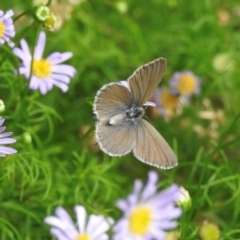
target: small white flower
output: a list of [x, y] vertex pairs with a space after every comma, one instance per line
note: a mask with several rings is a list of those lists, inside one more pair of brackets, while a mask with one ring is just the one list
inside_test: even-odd
[[52, 226], [51, 230], [51, 234], [59, 240], [108, 240], [109, 238], [106, 233], [109, 229], [113, 222], [111, 218], [106, 219], [100, 215], [93, 215], [92, 213], [89, 217], [87, 221], [87, 215], [86, 211], [84, 207], [80, 205], [75, 206], [74, 210], [76, 214], [77, 220], [77, 224], [75, 225], [71, 218], [64, 208], [58, 207], [55, 212], [55, 216], [49, 216], [44, 219], [44, 222]]
[[15, 36], [15, 32], [12, 18], [11, 18], [14, 14], [12, 10], [8, 10], [4, 15], [4, 13], [1, 9], [0, 12], [0, 45], [3, 45], [6, 41], [10, 47], [14, 47], [14, 43], [9, 39]]
[[9, 147], [3, 146], [1, 145], [4, 144], [11, 144], [16, 142], [17, 141], [13, 138], [7, 138], [12, 135], [12, 132], [4, 132], [6, 128], [5, 126], [2, 126], [5, 120], [1, 117], [0, 118], [0, 157], [5, 157], [6, 155], [13, 154], [17, 152], [15, 149]]
[[169, 81], [169, 82], [171, 89], [174, 93], [186, 96], [196, 95], [200, 95], [199, 94], [201, 90], [201, 82], [200, 78], [196, 76], [193, 72], [189, 71], [182, 71], [180, 72], [175, 72], [173, 76]]
[[176, 219], [180, 217], [182, 212], [179, 207], [175, 206], [175, 202], [179, 196], [178, 187], [175, 185], [173, 185], [161, 192], [157, 192], [158, 175], [154, 172], [150, 172], [148, 181], [145, 187], [143, 187], [143, 183], [139, 180], [135, 180], [133, 193], [128, 196], [127, 199], [122, 199], [117, 202], [118, 208], [123, 211], [123, 217], [116, 224], [113, 229], [115, 233], [112, 240], [148, 240], [152, 239], [157, 240], [164, 240], [166, 235], [165, 230], [173, 229], [178, 226]]
[[[42, 94], [45, 94], [52, 89], [53, 85], [57, 86], [64, 92], [68, 91], [68, 86], [70, 79], [74, 76], [76, 72], [75, 68], [69, 65], [61, 63], [71, 58], [73, 54], [70, 52], [61, 53], [57, 52], [50, 54], [46, 59], [42, 57], [45, 46], [46, 40], [46, 34], [42, 31], [39, 36], [37, 44], [34, 50], [33, 59], [31, 53], [26, 41], [23, 38], [20, 42], [22, 48], [14, 48], [12, 52], [22, 60], [22, 62], [20, 65], [19, 72], [24, 75], [26, 79], [29, 79], [31, 75], [30, 84], [30, 89], [35, 90], [39, 89]], [[32, 68], [32, 76], [31, 73], [31, 66]]]

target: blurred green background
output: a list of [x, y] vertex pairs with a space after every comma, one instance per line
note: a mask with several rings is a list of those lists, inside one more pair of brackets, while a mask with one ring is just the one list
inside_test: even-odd
[[[222, 1], [155, 0], [105, 1], [90, 0], [78, 1], [52, 1], [50, 8], [59, 17], [59, 25], [54, 32], [47, 32], [47, 42], [44, 57], [55, 51], [63, 52], [72, 51], [74, 57], [67, 62], [77, 69], [77, 74], [71, 81], [68, 92], [64, 94], [56, 87], [44, 96], [30, 90], [24, 97], [17, 86], [25, 83], [23, 78], [16, 78], [22, 82], [14, 83], [10, 72], [18, 67], [16, 57], [0, 49], [2, 57], [0, 92], [7, 109], [2, 116], [6, 119], [7, 130], [14, 132], [17, 142], [14, 146], [19, 153], [0, 160], [0, 240], [16, 239], [51, 239], [48, 226], [44, 225], [43, 218], [48, 215], [52, 215], [56, 206], [61, 205], [71, 212], [74, 205], [81, 204], [87, 207], [89, 213], [98, 213], [117, 218], [121, 215], [114, 205], [116, 200], [127, 196], [130, 192], [135, 178], [146, 179], [148, 171], [153, 169], [159, 172], [160, 178], [159, 186], [165, 187], [174, 182], [188, 190], [192, 199], [192, 209], [185, 213], [180, 225], [181, 239], [200, 239], [199, 231], [204, 221], [212, 222], [219, 227], [222, 239], [240, 239], [240, 203], [239, 149], [240, 137], [239, 119], [240, 87], [240, 70], [239, 66], [240, 54], [240, 2], [236, 0]], [[202, 90], [199, 96], [193, 98], [181, 114], [166, 122], [161, 115], [149, 120], [155, 126], [177, 153], [179, 164], [176, 168], [166, 171], [145, 165], [134, 158], [132, 153], [120, 158], [112, 158], [99, 151], [93, 144], [94, 122], [92, 118], [92, 103], [97, 90], [104, 84], [128, 78], [137, 67], [159, 57], [167, 58], [168, 66], [160, 86], [167, 86], [169, 80], [175, 71], [190, 70], [202, 79]], [[15, 42], [17, 46], [20, 39], [25, 38], [32, 48], [38, 34], [36, 24], [30, 15], [25, 15], [15, 23], [16, 33]], [[33, 8], [37, 1], [2, 1], [0, 8], [4, 10], [13, 9], [16, 15]], [[29, 143], [27, 136], [33, 138]]]

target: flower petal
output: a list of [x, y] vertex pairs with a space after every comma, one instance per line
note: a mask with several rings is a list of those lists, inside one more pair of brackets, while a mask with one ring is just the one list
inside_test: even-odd
[[80, 206], [75, 206], [75, 208], [74, 208], [77, 218], [77, 224], [79, 231], [79, 233], [81, 233], [85, 232], [86, 224], [86, 220], [87, 214], [85, 208], [83, 206], [79, 205]]
[[46, 40], [46, 36], [45, 32], [41, 31], [39, 35], [38, 41], [36, 47], [34, 49], [34, 59], [38, 60], [42, 59], [43, 53], [45, 46]]

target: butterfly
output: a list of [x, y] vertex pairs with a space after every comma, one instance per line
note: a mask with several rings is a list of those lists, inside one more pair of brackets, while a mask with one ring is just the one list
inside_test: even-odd
[[93, 111], [96, 117], [96, 131], [95, 133], [97, 142], [102, 151], [111, 156], [122, 156], [132, 151], [135, 157], [139, 160], [150, 165], [166, 169], [172, 168], [178, 164], [177, 158], [172, 149], [157, 130], [146, 120], [142, 118], [145, 114], [144, 105], [151, 97], [154, 91], [160, 82], [167, 64], [166, 58], [159, 58], [141, 66], [133, 72], [133, 73], [127, 80], [129, 88], [118, 82], [110, 83], [103, 86], [97, 93], [94, 100]]

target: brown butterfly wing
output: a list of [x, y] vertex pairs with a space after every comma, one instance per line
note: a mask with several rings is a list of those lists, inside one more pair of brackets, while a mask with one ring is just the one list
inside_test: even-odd
[[137, 128], [136, 129], [136, 144], [133, 150], [133, 152], [136, 158], [145, 163], [158, 167], [165, 169], [168, 169], [173, 167], [177, 165], [178, 164], [176, 155], [175, 155], [173, 151], [165, 140], [160, 134], [150, 123], [143, 119], [141, 120], [140, 120]]
[[100, 122], [96, 122], [96, 135], [97, 141], [101, 149], [102, 150], [107, 154], [111, 156], [120, 156], [124, 155], [128, 153], [132, 150], [135, 145], [136, 132], [132, 122], [126, 120], [121, 123], [117, 125], [106, 125]]
[[105, 85], [104, 85], [97, 93], [95, 97], [93, 108], [93, 110], [97, 117], [100, 121], [108, 120], [112, 117], [116, 115], [121, 113], [127, 109], [128, 109], [131, 103], [131, 94], [129, 90], [125, 87], [119, 83], [110, 83]]
[[134, 72], [128, 79], [128, 81], [130, 88], [132, 94], [133, 102], [137, 104], [137, 106], [141, 106], [145, 104], [151, 97], [154, 91], [160, 82], [167, 64], [167, 60], [163, 58], [159, 58], [155, 60], [144, 65], [140, 67], [136, 70]]
[[[127, 120], [125, 116], [126, 114], [126, 110], [129, 109], [131, 102], [131, 94], [129, 90], [121, 84], [117, 83], [109, 83], [111, 84], [104, 85], [98, 92], [95, 98], [94, 105], [94, 112], [97, 116], [96, 127], [96, 139], [102, 151], [111, 156], [121, 156], [126, 154], [130, 152], [133, 148], [135, 144], [135, 129], [132, 121]], [[121, 115], [121, 120], [115, 125], [110, 125], [110, 119], [117, 115]]]

